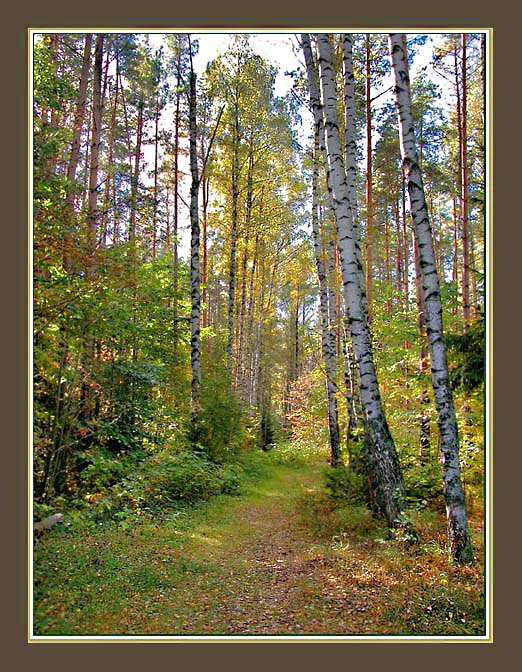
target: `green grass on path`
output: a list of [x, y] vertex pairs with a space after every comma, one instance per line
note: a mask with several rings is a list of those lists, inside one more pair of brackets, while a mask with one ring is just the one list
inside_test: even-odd
[[[35, 635], [69, 635], [364, 634], [478, 634], [482, 627], [480, 597], [473, 592], [480, 583], [479, 570], [457, 570], [456, 582], [440, 582], [440, 571], [454, 572], [429, 543], [409, 554], [395, 542], [385, 542], [383, 527], [374, 523], [364, 511], [350, 512], [343, 521], [337, 513], [313, 508], [320, 500], [322, 464], [265, 464], [262, 476], [250, 479], [240, 497], [220, 496], [160, 523], [145, 522], [125, 531], [114, 528], [85, 533], [49, 534], [35, 549]], [[440, 523], [432, 522], [434, 535], [440, 534]]]

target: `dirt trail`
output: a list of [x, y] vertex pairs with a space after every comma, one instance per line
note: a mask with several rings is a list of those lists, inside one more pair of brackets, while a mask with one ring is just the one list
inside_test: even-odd
[[194, 563], [195, 572], [184, 583], [172, 604], [174, 614], [179, 613], [179, 599], [186, 599], [193, 606], [190, 621], [178, 622], [182, 634], [294, 634], [313, 633], [336, 634], [356, 631], [357, 626], [347, 624], [347, 614], [358, 612], [352, 597], [343, 587], [336, 570], [338, 562], [331, 548], [318, 541], [301, 523], [297, 509], [300, 495], [318, 485], [317, 470], [300, 470], [281, 466], [277, 471], [277, 483], [271, 482], [272, 489], [263, 489], [246, 498], [233, 502], [225, 513], [226, 521], [220, 513], [197, 528], [190, 544], [181, 550], [186, 562]]
[[[126, 529], [112, 527], [82, 535], [51, 535], [37, 547], [35, 612], [37, 635], [167, 635], [353, 635], [376, 634], [474, 634], [483, 632], [482, 568], [449, 566], [444, 555], [445, 523], [443, 515], [425, 520], [422, 543], [410, 551], [392, 540], [384, 540], [385, 531], [364, 510], [343, 510], [341, 519], [329, 508], [312, 513], [310, 505], [303, 507], [302, 498], [307, 492], [314, 503], [321, 502], [322, 465], [267, 464], [262, 477], [249, 479], [240, 497], [222, 496], [160, 521], [149, 520]], [[475, 539], [480, 539], [481, 528], [477, 527]]]

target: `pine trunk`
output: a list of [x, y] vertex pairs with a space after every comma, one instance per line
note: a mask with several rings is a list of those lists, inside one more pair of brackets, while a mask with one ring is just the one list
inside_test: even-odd
[[233, 373], [233, 348], [234, 326], [235, 294], [236, 272], [236, 258], [238, 211], [239, 185], [239, 116], [238, 103], [236, 98], [234, 110], [232, 144], [232, 214], [230, 248], [229, 282], [228, 297], [228, 330], [227, 353], [227, 367], [229, 378], [229, 384], [232, 385]]
[[387, 291], [386, 307], [388, 315], [391, 315], [392, 310], [391, 297], [391, 279], [390, 256], [390, 244], [389, 221], [389, 213], [388, 206], [385, 204], [385, 276]]
[[80, 155], [81, 136], [86, 113], [87, 91], [91, 59], [92, 45], [92, 34], [85, 34], [83, 57], [78, 96], [74, 120], [74, 126], [70, 157], [67, 167], [67, 181], [65, 201], [65, 228], [63, 261], [66, 273], [72, 272], [72, 229], [75, 223], [74, 204], [76, 191], [74, 183]]
[[[102, 244], [105, 248], [107, 240], [107, 234], [110, 204], [112, 170], [114, 143], [114, 136], [116, 121], [118, 103], [119, 85], [119, 68], [118, 57], [116, 57], [116, 66], [115, 89], [113, 108], [109, 133], [109, 140], [107, 164], [103, 209], [102, 232]], [[117, 243], [115, 226], [113, 223], [113, 232], [112, 237], [113, 243]], [[113, 202], [113, 209], [115, 204]]]
[[155, 128], [154, 151], [154, 190], [152, 236], [152, 257], [156, 259], [157, 245], [157, 226], [158, 204], [158, 162], [159, 140], [159, 118], [160, 114], [159, 95], [157, 92], [156, 96], [155, 115]]
[[131, 194], [130, 228], [129, 233], [129, 241], [131, 245], [131, 254], [134, 254], [136, 242], [136, 228], [137, 206], [138, 187], [139, 183], [141, 153], [143, 126], [143, 112], [144, 104], [141, 100], [138, 104], [138, 112], [136, 138], [136, 148], [134, 162], [134, 172], [132, 177]]
[[467, 63], [466, 34], [462, 34], [461, 46], [461, 81], [462, 85], [461, 98], [461, 121], [462, 125], [461, 140], [461, 163], [462, 177], [461, 181], [462, 227], [462, 297], [463, 315], [466, 327], [470, 319], [470, 292], [469, 269], [468, 210], [469, 206], [468, 189], [467, 148]]
[[96, 41], [93, 84], [91, 142], [89, 174], [89, 187], [87, 221], [87, 248], [86, 269], [87, 277], [91, 277], [94, 273], [94, 259], [98, 226], [98, 181], [99, 159], [101, 140], [102, 108], [101, 83], [104, 35], [98, 34]]
[[202, 318], [202, 325], [204, 328], [208, 326], [209, 316], [208, 295], [208, 262], [207, 239], [208, 215], [209, 189], [210, 180], [205, 174], [202, 177], [202, 286], [202, 303], [203, 307]]

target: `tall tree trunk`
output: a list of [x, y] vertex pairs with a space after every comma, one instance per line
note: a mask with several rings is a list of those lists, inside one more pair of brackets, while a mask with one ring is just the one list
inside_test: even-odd
[[87, 248], [86, 269], [87, 277], [92, 277], [94, 270], [94, 259], [97, 235], [99, 213], [98, 208], [98, 181], [99, 159], [101, 140], [102, 108], [101, 83], [104, 34], [98, 34], [96, 41], [93, 84], [91, 142], [89, 174], [89, 189], [87, 219]]
[[441, 442], [443, 477], [447, 516], [450, 552], [453, 559], [458, 562], [472, 562], [473, 554], [468, 526], [465, 498], [460, 475], [458, 430], [448, 372], [442, 322], [442, 306], [434, 252], [432, 235], [424, 193], [423, 183], [416, 150], [409, 78], [405, 64], [408, 56], [404, 52], [401, 34], [389, 34], [390, 54], [395, 85], [395, 94], [399, 123], [401, 153], [406, 172], [413, 224], [417, 238], [426, 321], [429, 343], [433, 387], [437, 408]]
[[202, 286], [202, 302], [203, 306], [202, 319], [202, 326], [207, 328], [209, 319], [208, 292], [207, 286], [208, 282], [208, 244], [207, 239], [208, 217], [208, 207], [209, 199], [210, 179], [203, 173], [201, 182], [202, 184]]
[[402, 283], [404, 298], [404, 305], [405, 315], [408, 311], [409, 299], [408, 287], [409, 283], [408, 254], [407, 218], [406, 209], [406, 189], [404, 169], [405, 168], [401, 167], [401, 174], [402, 214], [402, 260], [403, 278]]
[[[459, 228], [457, 210], [457, 198], [453, 196], [453, 233], [452, 256], [452, 284], [457, 292], [458, 278], [458, 250]], [[451, 314], [457, 314], [457, 308], [458, 300], [452, 301]]]
[[385, 276], [387, 291], [386, 307], [388, 315], [391, 315], [392, 310], [391, 295], [391, 279], [390, 256], [390, 244], [389, 221], [389, 212], [388, 205], [385, 203]]
[[[166, 223], [165, 228], [165, 251], [170, 253], [171, 247], [171, 242], [170, 219], [170, 188], [168, 182], [165, 188], [165, 219]], [[170, 299], [168, 304], [170, 307]]]
[[469, 263], [468, 216], [469, 201], [468, 196], [467, 142], [467, 61], [466, 34], [463, 33], [461, 39], [461, 82], [462, 86], [461, 99], [462, 110], [461, 115], [462, 130], [461, 135], [461, 166], [462, 174], [461, 183], [462, 246], [462, 299], [463, 315], [466, 328], [470, 318], [470, 296]]
[[[114, 96], [113, 109], [111, 117], [111, 123], [109, 133], [109, 140], [107, 166], [105, 185], [102, 224], [102, 244], [104, 248], [106, 244], [110, 203], [111, 184], [114, 142], [114, 135], [116, 123], [119, 88], [119, 68], [118, 55], [116, 57], [115, 95]], [[113, 244], [117, 242], [116, 237], [115, 225], [113, 223]]]
[[[254, 288], [255, 290], [255, 279], [257, 266], [259, 243], [259, 232], [256, 232], [253, 261], [250, 273], [249, 295], [247, 325], [247, 336], [250, 349], [249, 355], [248, 378], [248, 401], [250, 405], [254, 405], [255, 397], [253, 390], [254, 368], [255, 350], [254, 345], [255, 341], [254, 334], [254, 321], [255, 299]], [[261, 194], [260, 219], [262, 212], [262, 194]]]
[[178, 349], [178, 241], [179, 219], [179, 144], [180, 116], [181, 58], [181, 50], [179, 50], [177, 67], [178, 73], [176, 91], [175, 125], [174, 136], [175, 147], [174, 160], [174, 192], [173, 215], [173, 228], [172, 232], [173, 244], [173, 266], [172, 268], [173, 276], [173, 350], [176, 356]]
[[[55, 81], [59, 81], [59, 50], [60, 38], [58, 34], [52, 34], [44, 36], [44, 42], [48, 48], [49, 52], [49, 63], [52, 77]], [[53, 137], [56, 133], [59, 125], [60, 112], [55, 105], [49, 110], [45, 108], [42, 112], [42, 121], [44, 126], [48, 126]], [[45, 171], [48, 176], [52, 175], [56, 172], [59, 154], [56, 152], [51, 152], [47, 157], [45, 161]]]
[[476, 319], [478, 311], [477, 281], [475, 254], [474, 241], [470, 231], [468, 236], [469, 250], [470, 274], [470, 319]]
[[318, 163], [319, 141], [317, 136], [315, 142], [313, 160], [312, 199], [312, 230], [316, 264], [319, 286], [322, 345], [323, 358], [325, 369], [328, 420], [330, 447], [330, 462], [332, 466], [338, 466], [340, 459], [340, 439], [335, 379], [336, 375], [336, 356], [333, 332], [330, 328], [328, 301], [328, 290], [323, 259], [318, 212]]
[[402, 303], [403, 293], [403, 288], [402, 284], [403, 280], [402, 261], [402, 239], [400, 225], [399, 205], [398, 201], [395, 201], [395, 213], [396, 235], [397, 246], [396, 263], [396, 268], [397, 302], [399, 309]]
[[367, 216], [366, 239], [366, 286], [368, 307], [368, 311], [370, 322], [372, 315], [372, 288], [373, 280], [372, 276], [373, 268], [373, 197], [372, 184], [373, 180], [372, 151], [371, 97], [371, 53], [370, 34], [366, 34], [365, 41], [365, 70], [366, 77], [365, 82], [366, 101], [365, 105], [366, 111], [366, 139], [367, 145], [366, 178], [366, 194]]
[[156, 93], [155, 116], [155, 128], [154, 151], [154, 174], [153, 219], [152, 242], [152, 257], [156, 259], [157, 237], [157, 226], [158, 204], [158, 163], [159, 141], [159, 118], [160, 114], [159, 93]]
[[200, 409], [201, 367], [200, 352], [200, 322], [201, 300], [199, 251], [200, 237], [198, 204], [199, 180], [197, 154], [197, 125], [196, 112], [197, 108], [196, 87], [196, 74], [192, 65], [192, 50], [189, 36], [191, 67], [189, 97], [189, 131], [191, 180], [190, 197], [191, 247], [190, 279], [191, 283], [191, 303], [192, 307], [190, 324], [191, 330], [192, 406], [193, 438], [197, 440]]
[[327, 250], [328, 268], [327, 266], [328, 284], [328, 301], [330, 321], [330, 329], [333, 333], [333, 338], [336, 345], [336, 355], [339, 360], [342, 356], [342, 346], [340, 325], [342, 324], [342, 313], [341, 288], [342, 284], [341, 275], [341, 265], [337, 239], [337, 235], [334, 217], [332, 215], [330, 224], [326, 228], [328, 241]]
[[417, 330], [420, 342], [419, 363], [419, 370], [422, 377], [421, 382], [421, 391], [420, 400], [421, 402], [419, 444], [419, 456], [422, 463], [430, 450], [430, 435], [429, 396], [424, 384], [424, 375], [427, 371], [427, 354], [425, 346], [426, 338], [426, 315], [422, 290], [422, 276], [420, 264], [417, 236], [414, 231], [414, 251], [415, 285], [415, 292], [417, 311]]
[[[358, 222], [357, 199], [357, 166], [356, 119], [357, 121], [355, 94], [355, 84], [353, 72], [353, 36], [349, 34], [343, 34], [343, 64], [345, 116], [346, 120], [345, 129], [346, 180], [350, 207], [352, 211], [352, 222], [355, 240], [360, 241], [360, 234]], [[356, 248], [357, 256], [357, 263], [363, 268], [363, 262], [360, 247], [358, 244]]]
[[350, 203], [344, 163], [342, 156], [337, 115], [337, 98], [335, 90], [335, 76], [332, 65], [332, 50], [327, 33], [318, 35], [320, 73], [324, 104], [324, 128], [323, 123], [323, 108], [319, 94], [316, 73], [308, 34], [302, 34], [302, 40], [309, 81], [312, 106], [327, 169], [328, 186], [335, 206], [345, 299], [349, 317], [352, 343], [360, 375], [361, 395], [371, 439], [371, 445], [368, 456], [368, 467], [376, 502], [380, 511], [386, 518], [389, 525], [394, 525], [401, 516], [403, 489], [402, 476], [397, 456], [382, 405], [373, 357], [362, 265], [360, 261], [360, 242], [354, 237], [353, 214]]
[[231, 229], [230, 252], [229, 279], [228, 302], [228, 330], [227, 353], [227, 367], [230, 386], [232, 382], [233, 377], [232, 364], [234, 325], [235, 293], [236, 271], [236, 257], [237, 235], [238, 211], [239, 185], [239, 121], [238, 94], [236, 91], [236, 97], [233, 114], [232, 150], [233, 154], [232, 161], [232, 216]]
[[129, 232], [129, 240], [131, 247], [131, 255], [135, 255], [136, 237], [137, 201], [140, 169], [141, 150], [142, 144], [143, 122], [143, 116], [144, 102], [139, 100], [138, 107], [138, 112], [136, 138], [136, 149], [134, 163], [134, 170], [132, 178], [131, 193], [130, 227]]
[[[357, 191], [357, 139], [356, 125], [357, 119], [355, 95], [355, 83], [353, 71], [353, 36], [347, 32], [342, 39], [345, 119], [345, 147], [346, 165], [345, 165], [349, 204], [352, 212], [352, 224], [354, 240], [360, 241], [360, 234], [358, 224]], [[360, 382], [356, 371], [357, 365], [354, 361], [352, 349], [348, 341], [348, 333], [349, 333], [347, 308], [345, 305], [345, 318], [339, 326], [339, 331], [343, 333], [345, 380], [348, 373], [349, 379], [349, 385], [347, 385], [347, 401], [349, 412], [349, 420], [347, 430], [347, 442], [349, 446], [350, 434], [363, 424], [365, 435], [365, 445], [369, 446], [371, 442], [369, 431], [362, 413], [359, 413], [357, 405], [360, 401]], [[363, 269], [363, 263], [359, 245], [356, 245], [357, 263]], [[360, 415], [362, 422], [358, 421]], [[364, 292], [364, 282], [362, 288]]]
[[246, 303], [247, 271], [249, 231], [246, 227], [241, 267], [241, 285], [238, 309], [237, 328], [237, 346], [236, 369], [235, 374], [234, 389], [243, 392], [244, 382], [244, 368], [243, 364], [244, 354], [245, 323]]
[[254, 158], [252, 141], [252, 137], [251, 140], [249, 150], [247, 180], [247, 188], [245, 214], [245, 230], [241, 280], [241, 288], [239, 306], [238, 330], [237, 360], [235, 389], [239, 389], [243, 398], [245, 397], [245, 368], [244, 364], [245, 354], [245, 334], [246, 326], [245, 322], [247, 309], [246, 300], [247, 276], [247, 266], [249, 247], [249, 241], [252, 215], [253, 199], [253, 186]]
[[[91, 280], [95, 275], [95, 258], [99, 215], [98, 204], [98, 180], [99, 158], [101, 140], [102, 106], [101, 84], [102, 74], [104, 34], [98, 34], [96, 40], [93, 81], [92, 104], [91, 143], [89, 167], [89, 184], [87, 218], [87, 239], [85, 264], [86, 278]], [[83, 345], [82, 367], [86, 373], [82, 384], [81, 395], [81, 416], [84, 422], [88, 422], [92, 416], [93, 406], [92, 391], [88, 383], [93, 368], [95, 350], [93, 338], [89, 333], [89, 319], [87, 315], [84, 326], [85, 334]]]
[[[458, 292], [458, 258], [459, 242], [461, 238], [462, 225], [462, 200], [463, 188], [462, 179], [463, 175], [462, 164], [462, 147], [463, 143], [462, 132], [462, 113], [460, 76], [458, 64], [458, 51], [457, 44], [455, 44], [454, 51], [454, 71], [455, 83], [457, 124], [458, 138], [457, 174], [458, 189], [458, 202], [459, 208], [454, 210], [454, 250], [453, 279], [455, 286]], [[456, 204], [457, 200], [455, 198], [454, 203]], [[461, 284], [460, 289], [463, 289]]]
[[81, 203], [79, 209], [81, 211], [85, 211], [88, 200], [89, 192], [89, 157], [91, 138], [92, 112], [92, 97], [91, 95], [90, 105], [87, 103], [88, 110], [86, 111], [87, 121], [87, 125], [83, 150], [81, 154], [84, 158], [84, 168], [83, 181], [81, 193]]
[[70, 156], [67, 168], [67, 182], [65, 200], [65, 211], [66, 225], [64, 239], [64, 246], [63, 261], [65, 271], [69, 274], [72, 269], [72, 228], [75, 222], [74, 203], [76, 191], [74, 182], [80, 154], [81, 135], [85, 118], [87, 95], [92, 47], [92, 34], [85, 34], [84, 48], [78, 95], [74, 120], [73, 137]]

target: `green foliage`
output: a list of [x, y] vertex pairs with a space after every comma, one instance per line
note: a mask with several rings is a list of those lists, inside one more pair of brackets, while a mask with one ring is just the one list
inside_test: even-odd
[[435, 510], [444, 510], [445, 503], [442, 488], [442, 480], [441, 467], [439, 461], [434, 461], [424, 464], [412, 460], [408, 463], [403, 464], [403, 472], [406, 496], [405, 500], [407, 508], [420, 509], [428, 507]]
[[326, 469], [324, 475], [325, 488], [328, 498], [337, 504], [345, 504], [349, 503], [356, 504], [366, 503], [368, 498], [367, 477], [362, 473], [357, 473], [353, 469], [342, 466]]
[[210, 496], [219, 492], [219, 483], [214, 470], [204, 458], [189, 452], [185, 452], [173, 455], [164, 455], [159, 459], [153, 461], [139, 478], [143, 481], [143, 495], [146, 503], [155, 506], [167, 506], [177, 502], [194, 502], [206, 495]]
[[108, 364], [102, 375], [106, 387], [111, 389], [111, 403], [107, 413], [98, 425], [97, 434], [97, 439], [113, 452], [118, 452], [136, 449], [142, 446], [143, 439], [148, 436], [144, 429], [146, 424], [152, 417], [156, 409], [152, 395], [152, 391], [160, 382], [164, 372], [161, 366], [143, 361], [138, 362], [128, 361], [113, 361]]
[[120, 481], [137, 467], [140, 461], [144, 456], [143, 452], [135, 452], [129, 455], [125, 456], [121, 453], [115, 455], [112, 451], [98, 445], [77, 455], [76, 460], [81, 460], [80, 471], [81, 492], [86, 493], [96, 493], [107, 490]]
[[268, 455], [269, 461], [275, 464], [283, 464], [290, 463], [301, 464], [321, 462], [326, 462], [328, 459], [328, 451], [327, 447], [319, 447], [315, 444], [302, 441], [290, 441], [281, 441], [273, 445]]
[[467, 330], [460, 334], [450, 333], [446, 337], [449, 354], [449, 362], [450, 378], [454, 388], [460, 387], [469, 392], [485, 383], [485, 320], [475, 320], [469, 324]]
[[296, 379], [292, 384], [289, 396], [289, 411], [286, 417], [290, 423], [291, 437], [302, 456], [310, 456], [313, 460], [315, 455], [321, 454], [329, 445], [326, 407], [325, 400], [324, 372], [317, 366], [311, 372]]
[[[84, 514], [94, 521], [103, 522], [115, 521], [126, 527], [130, 521], [142, 516], [151, 517], [162, 516], [171, 510], [187, 505], [192, 505], [201, 500], [206, 500], [218, 494], [234, 495], [239, 493], [243, 470], [239, 464], [218, 465], [210, 461], [206, 455], [184, 449], [176, 451], [163, 451], [147, 458], [139, 465], [135, 463], [132, 469], [129, 461], [117, 468], [109, 453], [104, 460], [98, 460], [97, 464], [88, 468], [85, 481], [99, 487], [95, 494], [85, 496], [89, 504]], [[115, 483], [114, 479], [125, 471], [125, 476]]]
[[332, 538], [348, 534], [355, 539], [361, 539], [378, 535], [383, 533], [383, 524], [375, 519], [369, 509], [364, 506], [358, 506], [338, 501], [334, 502], [330, 496], [324, 493], [308, 493], [300, 500], [300, 515], [303, 523], [321, 537]]
[[246, 435], [242, 408], [237, 396], [228, 391], [225, 385], [217, 377], [207, 378], [202, 388], [201, 403], [201, 410], [197, 432], [197, 444], [195, 448], [201, 450], [212, 460], [216, 462], [221, 462], [228, 459], [235, 455], [244, 442]]

